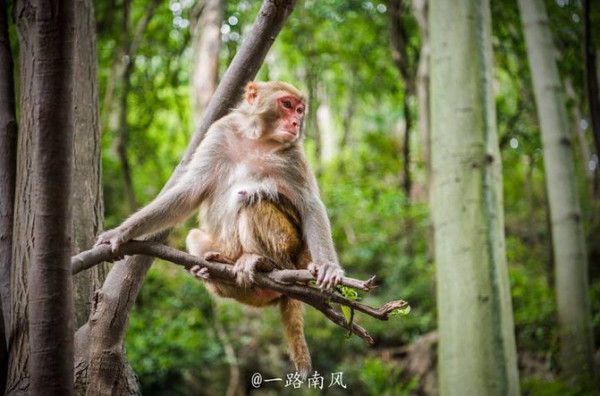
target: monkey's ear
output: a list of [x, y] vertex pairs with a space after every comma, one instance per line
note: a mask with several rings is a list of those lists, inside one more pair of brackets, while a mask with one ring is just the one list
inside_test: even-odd
[[253, 82], [249, 82], [246, 87], [245, 92], [245, 99], [248, 103], [253, 104], [257, 97], [259, 88], [257, 83]]

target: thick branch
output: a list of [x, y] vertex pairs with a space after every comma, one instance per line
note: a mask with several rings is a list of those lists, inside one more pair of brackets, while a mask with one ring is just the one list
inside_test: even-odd
[[[338, 303], [352, 308], [380, 320], [387, 320], [394, 309], [403, 307], [408, 304], [403, 300], [390, 302], [378, 309], [369, 306], [346, 298], [338, 294], [308, 286], [308, 282], [315, 279], [308, 270], [276, 270], [266, 273], [257, 273], [253, 282], [253, 286], [271, 289], [304, 302], [314, 307], [320, 311], [333, 322], [349, 330], [369, 343], [374, 342], [365, 329], [353, 323], [347, 323], [344, 317], [335, 311], [329, 306], [328, 302]], [[235, 284], [236, 275], [231, 265], [211, 261], [207, 261], [156, 242], [146, 241], [130, 241], [119, 248], [117, 252], [112, 252], [109, 245], [102, 245], [72, 257], [71, 262], [73, 275], [104, 261], [109, 261], [125, 255], [133, 255], [140, 254], [159, 258], [182, 266], [189, 269], [197, 265], [207, 268], [213, 281]], [[374, 289], [374, 277], [364, 281], [347, 277], [343, 277], [338, 284], [366, 291]]]

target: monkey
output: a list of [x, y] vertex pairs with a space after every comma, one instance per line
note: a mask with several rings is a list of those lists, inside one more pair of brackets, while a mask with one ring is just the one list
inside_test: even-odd
[[199, 208], [201, 229], [192, 229], [186, 239], [187, 251], [196, 256], [233, 265], [237, 283], [234, 287], [211, 281], [206, 268], [193, 267], [190, 271], [195, 277], [204, 281], [208, 289], [219, 296], [233, 298], [244, 304], [259, 307], [280, 304], [284, 332], [290, 348], [290, 354], [298, 372], [305, 376], [311, 371], [311, 359], [304, 335], [301, 303], [272, 290], [249, 287], [256, 272], [287, 268], [307, 268], [315, 277], [317, 286], [326, 290], [332, 290], [343, 276], [332, 239], [330, 223], [315, 179], [302, 148], [307, 97], [292, 85], [281, 82], [249, 82], [239, 105], [211, 126], [175, 184], [116, 228], [100, 234], [96, 245], [109, 244], [114, 252], [122, 244], [135, 238], [165, 229], [183, 221], [195, 210]]

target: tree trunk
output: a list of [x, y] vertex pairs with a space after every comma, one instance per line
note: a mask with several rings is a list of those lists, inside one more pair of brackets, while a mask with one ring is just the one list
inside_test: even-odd
[[221, 47], [221, 25], [224, 18], [226, 6], [226, 0], [207, 0], [201, 15], [193, 29], [193, 38], [192, 45], [194, 56], [193, 55], [194, 66], [192, 72], [192, 97], [194, 126], [199, 125], [210, 99], [217, 87], [219, 71], [219, 55]]
[[519, 395], [519, 386], [514, 331], [505, 250], [501, 163], [497, 137], [492, 78], [491, 20], [488, 1], [469, 0], [453, 1], [433, 1], [430, 6], [431, 48], [431, 80], [432, 172], [431, 201], [435, 233], [438, 318], [440, 338], [439, 353], [440, 395]]
[[[16, 178], [17, 148], [17, 128], [15, 108], [15, 93], [14, 88], [13, 65], [8, 28], [7, 5], [3, 0], [0, 4], [0, 187], [0, 302], [3, 308], [2, 312], [4, 325], [3, 329], [7, 331], [10, 318], [10, 279], [12, 256], [12, 243], [14, 202]], [[8, 333], [4, 331], [0, 335], [8, 342]]]
[[28, 23], [27, 18], [34, 18], [25, 1], [16, 1], [15, 6], [17, 32], [19, 37], [20, 87], [20, 116], [19, 123], [20, 135], [18, 141], [17, 176], [15, 196], [15, 203], [13, 237], [13, 247], [10, 288], [11, 294], [10, 320], [8, 324], [9, 340], [9, 367], [6, 394], [11, 395], [26, 395], [30, 389], [29, 378], [29, 346], [28, 299], [28, 275], [35, 241], [33, 237], [33, 226], [36, 219], [34, 212], [33, 187], [33, 152], [34, 106], [35, 97], [33, 80], [34, 64], [33, 33], [29, 31], [33, 27]]
[[402, 155], [403, 159], [403, 188], [407, 203], [411, 202], [410, 201], [412, 186], [412, 181], [410, 168], [411, 160], [411, 147], [410, 143], [413, 124], [412, 116], [410, 108], [410, 103], [415, 91], [415, 83], [416, 69], [413, 61], [409, 56], [408, 34], [405, 27], [405, 23], [404, 19], [407, 12], [405, 4], [400, 0], [390, 0], [389, 3], [390, 8], [389, 12], [390, 20], [390, 38], [392, 58], [397, 68], [404, 83], [403, 108], [403, 112], [405, 123]]
[[421, 44], [417, 69], [416, 84], [416, 92], [418, 107], [418, 125], [422, 144], [423, 156], [427, 177], [427, 191], [429, 191], [429, 185], [431, 169], [430, 153], [431, 139], [430, 127], [429, 90], [429, 64], [430, 50], [428, 22], [428, 0], [412, 0], [413, 13], [417, 21], [419, 28], [421, 40]]
[[129, 141], [129, 132], [127, 116], [128, 114], [128, 97], [131, 87], [131, 76], [133, 69], [133, 61], [130, 47], [131, 45], [131, 19], [130, 14], [131, 0], [124, 0], [122, 6], [123, 10], [122, 15], [122, 19], [123, 51], [121, 55], [121, 60], [123, 63], [123, 72], [121, 76], [121, 93], [120, 102], [116, 143], [117, 153], [121, 166], [123, 177], [125, 194], [129, 205], [129, 209], [132, 213], [137, 209], [137, 205], [127, 150]]
[[[76, 45], [75, 64], [75, 79], [77, 83], [74, 87], [75, 119], [73, 185], [73, 227], [72, 254], [76, 254], [93, 246], [97, 236], [101, 230], [103, 222], [103, 212], [100, 143], [97, 66], [95, 23], [93, 3], [91, 0], [75, 0], [76, 19], [75, 36]], [[73, 288], [75, 311], [75, 328], [79, 328], [88, 321], [91, 310], [91, 304], [94, 291], [100, 288], [106, 276], [107, 265], [103, 264], [73, 276]]]
[[590, 319], [590, 305], [588, 291], [587, 253], [577, 190], [572, 149], [572, 140], [569, 132], [567, 114], [557, 66], [554, 57], [554, 49], [546, 10], [542, 0], [519, 0], [519, 5], [527, 47], [529, 61], [533, 82], [539, 121], [541, 126], [547, 189], [548, 193], [552, 227], [553, 246], [555, 265], [560, 345], [560, 361], [563, 372], [570, 381], [583, 381], [590, 378], [594, 374], [593, 347]]
[[7, 382], [8, 364], [8, 353], [10, 309], [10, 279], [12, 256], [12, 240], [15, 186], [16, 182], [17, 132], [13, 70], [13, 65], [8, 28], [7, 3], [3, 0], [0, 4], [0, 186], [3, 186], [0, 190], [0, 338], [0, 394], [4, 394]]
[[[95, 294], [92, 314], [88, 323], [79, 330], [76, 336], [76, 361], [89, 361], [87, 384], [87, 394], [109, 394], [128, 387], [122, 383], [128, 378], [125, 373], [123, 342], [129, 315], [147, 272], [152, 262], [152, 258], [145, 256], [133, 256], [116, 263], [110, 271], [102, 288]], [[221, 81], [205, 112], [205, 117], [194, 135], [182, 160], [162, 191], [169, 189], [177, 180], [211, 124], [223, 116], [238, 100], [246, 83], [254, 78], [275, 38], [295, 6], [295, 0], [273, 2], [269, 0], [264, 0], [252, 29]], [[169, 231], [150, 237], [156, 240], [164, 240]]]
[[34, 151], [34, 191], [35, 195], [33, 236], [35, 243], [29, 277], [30, 287], [29, 304], [30, 360], [30, 390], [31, 394], [64, 395], [73, 394], [73, 319], [72, 280], [70, 272], [71, 240], [71, 187], [74, 121], [72, 92], [73, 84], [74, 34], [74, 2], [67, 0], [53, 2], [31, 3], [24, 1], [26, 9], [33, 11], [20, 19], [18, 23], [29, 25], [27, 39], [33, 46], [33, 89], [35, 100], [33, 107], [35, 120], [33, 131]]

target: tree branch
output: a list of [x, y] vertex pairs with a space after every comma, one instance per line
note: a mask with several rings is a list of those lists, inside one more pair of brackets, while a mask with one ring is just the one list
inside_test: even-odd
[[[374, 341], [365, 329], [351, 322], [347, 322], [343, 315], [337, 312], [330, 306], [330, 302], [336, 303], [347, 306], [380, 320], [388, 320], [390, 314], [393, 310], [407, 306], [406, 302], [401, 300], [390, 302], [378, 309], [347, 298], [339, 294], [319, 289], [308, 285], [314, 278], [308, 270], [275, 270], [270, 272], [255, 274], [252, 286], [271, 289], [315, 307], [334, 323], [352, 332], [370, 344]], [[236, 275], [231, 265], [202, 259], [156, 242], [146, 241], [131, 241], [122, 245], [117, 252], [112, 252], [109, 245], [101, 245], [72, 257], [71, 264], [73, 275], [92, 267], [104, 261], [110, 261], [126, 255], [141, 255], [157, 257], [188, 269], [198, 265], [208, 269], [211, 280], [228, 284], [236, 284]], [[374, 287], [374, 276], [365, 281], [347, 277], [342, 278], [338, 284], [369, 292]]]

